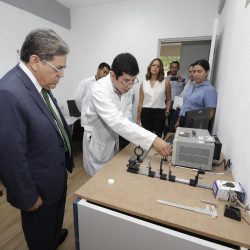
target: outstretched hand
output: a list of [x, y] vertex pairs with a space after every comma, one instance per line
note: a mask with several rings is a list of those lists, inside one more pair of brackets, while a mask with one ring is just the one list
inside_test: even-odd
[[157, 152], [158, 153], [162, 156], [168, 156], [172, 154], [172, 151], [170, 145], [165, 142], [165, 141], [158, 137], [156, 137], [152, 145], [153, 145], [154, 148]]

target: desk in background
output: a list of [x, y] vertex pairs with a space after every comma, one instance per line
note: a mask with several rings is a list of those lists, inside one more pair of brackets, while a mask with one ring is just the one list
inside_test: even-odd
[[[130, 156], [133, 152], [134, 146], [130, 144], [116, 156], [102, 169], [76, 192], [80, 199], [74, 203], [76, 249], [97, 250], [101, 249], [118, 250], [138, 250], [185, 249], [189, 250], [234, 249], [231, 244], [236, 246], [250, 248], [250, 227], [244, 220], [240, 222], [224, 217], [224, 202], [215, 200], [212, 190], [204, 189], [179, 183], [175, 183], [137, 174], [128, 173], [126, 165]], [[215, 220], [209, 216], [156, 203], [157, 198], [194, 207], [205, 207], [200, 199], [216, 202], [220, 205], [217, 210], [218, 216]], [[198, 182], [212, 184], [214, 179], [233, 180], [231, 173], [227, 173], [223, 175], [216, 175], [204, 174]], [[190, 170], [172, 167], [172, 174], [178, 177], [187, 179], [194, 178], [196, 173]], [[159, 170], [160, 158], [153, 150], [146, 157], [151, 159], [152, 170]], [[144, 160], [140, 168], [146, 168], [149, 160]], [[114, 179], [114, 185], [107, 184], [109, 177]], [[163, 168], [167, 174], [168, 166], [165, 161]], [[221, 172], [223, 169], [217, 169], [213, 172]]]
[[65, 119], [68, 125], [71, 126], [78, 120], [80, 120], [80, 117], [66, 116], [65, 115]]
[[70, 129], [71, 135], [71, 136], [73, 135], [74, 127], [76, 123], [77, 122], [79, 121], [80, 123], [80, 117], [69, 116], [65, 116], [65, 119]]
[[66, 116], [65, 118], [70, 128], [72, 142], [73, 144], [73, 149], [74, 151], [78, 149], [76, 148], [79, 148], [79, 144], [81, 149], [83, 136], [84, 130], [85, 129], [81, 127], [81, 124], [80, 117]]

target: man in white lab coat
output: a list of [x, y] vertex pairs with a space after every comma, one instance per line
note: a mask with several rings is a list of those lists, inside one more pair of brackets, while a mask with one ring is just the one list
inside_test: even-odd
[[134, 56], [128, 53], [122, 53], [114, 58], [109, 75], [101, 79], [93, 85], [88, 104], [87, 103], [86, 112], [83, 118], [83, 125], [85, 129], [83, 141], [83, 164], [87, 173], [92, 176], [109, 161], [111, 160], [118, 151], [119, 145], [119, 135], [131, 142], [142, 147], [144, 149], [148, 151], [152, 145], [158, 153], [163, 156], [171, 155], [171, 147], [164, 141], [151, 132], [146, 130], [127, 118], [131, 117], [132, 101], [131, 102], [132, 94], [131, 89], [134, 83], [138, 81], [137, 76], [139, 72], [138, 64]]
[[74, 99], [76, 103], [78, 109], [81, 113], [82, 105], [85, 109], [85, 104], [86, 104], [89, 94], [94, 83], [103, 77], [107, 76], [109, 72], [110, 68], [109, 64], [105, 63], [107, 62], [102, 62], [98, 67], [96, 74], [96, 75], [84, 79], [80, 81], [80, 82], [78, 85], [74, 95]]

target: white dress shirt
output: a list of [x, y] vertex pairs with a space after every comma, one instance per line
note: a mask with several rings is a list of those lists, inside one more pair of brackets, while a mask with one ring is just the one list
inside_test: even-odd
[[81, 80], [75, 92], [74, 99], [76, 103], [77, 107], [80, 112], [83, 112], [81, 111], [82, 109], [84, 110], [85, 105], [87, 101], [89, 94], [90, 96], [91, 89], [93, 85], [96, 81], [96, 80], [95, 76], [91, 76], [91, 77]]
[[153, 87], [151, 86], [150, 81], [151, 80], [145, 80], [143, 83], [143, 90], [144, 94], [143, 105], [142, 107], [149, 108], [154, 108], [165, 109], [166, 107], [166, 88], [165, 79], [162, 81], [161, 82], [157, 81], [156, 82]]

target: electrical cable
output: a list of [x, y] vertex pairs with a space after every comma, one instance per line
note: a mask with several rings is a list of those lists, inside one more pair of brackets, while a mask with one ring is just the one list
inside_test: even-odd
[[247, 221], [245, 217], [241, 216], [241, 217], [250, 227], [250, 222]]
[[213, 166], [217, 166], [217, 167], [221, 165], [223, 162], [224, 166], [224, 168], [226, 171], [228, 167], [229, 169], [231, 165], [231, 160], [229, 159], [226, 161], [224, 158], [220, 163], [216, 164], [213, 164]]

